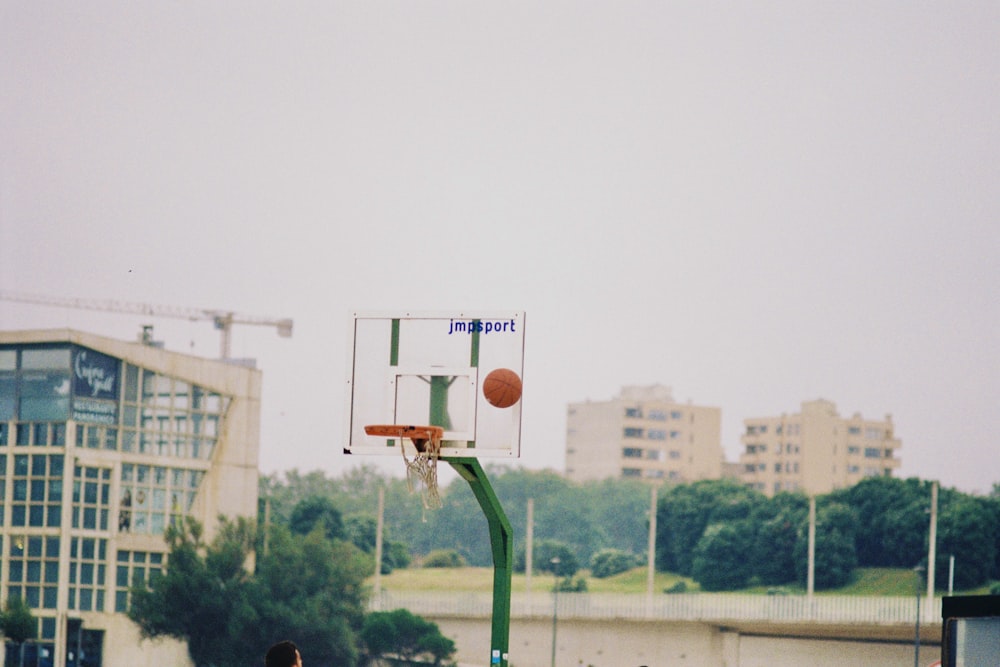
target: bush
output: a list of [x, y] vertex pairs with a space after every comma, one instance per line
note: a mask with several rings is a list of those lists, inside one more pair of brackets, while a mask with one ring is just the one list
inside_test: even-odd
[[996, 582], [993, 582], [990, 587], [989, 591], [991, 595], [1000, 595], [1000, 581]]
[[671, 587], [664, 589], [664, 593], [671, 594], [686, 593], [688, 589], [686, 582], [682, 580], [675, 582]]
[[558, 588], [558, 592], [570, 593], [587, 592], [588, 588], [586, 581], [584, 577], [573, 578], [568, 576], [564, 578], [559, 579]]
[[[579, 568], [577, 557], [568, 544], [555, 540], [539, 540], [535, 545], [533, 552], [533, 572], [549, 572], [562, 577], [572, 577]], [[524, 548], [518, 550], [515, 556], [514, 571], [519, 572], [525, 572], [526, 566], [526, 554]], [[558, 563], [551, 562], [558, 557]]]
[[593, 577], [600, 578], [606, 578], [626, 571], [636, 566], [637, 562], [637, 558], [632, 554], [616, 549], [608, 548], [601, 550], [594, 554], [591, 561], [591, 572]]
[[423, 568], [448, 568], [463, 567], [466, 563], [465, 559], [454, 549], [441, 549], [434, 550], [427, 554], [423, 561]]

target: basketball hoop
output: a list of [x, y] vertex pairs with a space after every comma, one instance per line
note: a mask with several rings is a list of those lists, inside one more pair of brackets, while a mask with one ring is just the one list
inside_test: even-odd
[[436, 469], [441, 447], [441, 439], [443, 435], [443, 428], [436, 426], [370, 425], [364, 427], [366, 433], [371, 436], [409, 438], [413, 444], [416, 454], [412, 460], [408, 459], [404, 447], [400, 448], [405, 463], [407, 474], [407, 482], [410, 493], [415, 493], [419, 487], [424, 509], [439, 509], [442, 505], [438, 488]]

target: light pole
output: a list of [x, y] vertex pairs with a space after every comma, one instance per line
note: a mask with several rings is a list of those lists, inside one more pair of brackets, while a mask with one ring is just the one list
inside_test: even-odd
[[914, 667], [919, 667], [920, 635], [920, 604], [921, 576], [925, 571], [924, 565], [919, 565], [914, 568], [916, 575], [916, 610], [915, 627], [914, 650]]
[[552, 637], [551, 667], [555, 667], [557, 640], [557, 612], [558, 598], [559, 578], [558, 567], [561, 560], [557, 557], [553, 557], [550, 562], [554, 576], [553, 601], [553, 614]]

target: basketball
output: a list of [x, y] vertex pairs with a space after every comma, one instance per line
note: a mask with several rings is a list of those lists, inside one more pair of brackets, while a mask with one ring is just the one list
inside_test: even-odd
[[503, 368], [492, 370], [486, 377], [482, 387], [483, 395], [490, 404], [498, 408], [508, 408], [517, 403], [521, 396], [522, 390], [522, 383], [520, 378], [513, 370]]

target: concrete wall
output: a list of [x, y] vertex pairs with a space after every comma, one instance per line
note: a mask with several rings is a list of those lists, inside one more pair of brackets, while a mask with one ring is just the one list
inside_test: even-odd
[[[688, 622], [565, 620], [557, 624], [556, 667], [656, 667], [667, 666], [700, 667], [833, 667], [850, 666], [909, 667], [913, 665], [914, 651], [912, 643], [900, 642], [757, 636], [746, 635], [707, 624]], [[552, 622], [550, 617], [527, 620], [511, 620], [509, 667], [542, 667], [552, 664]], [[463, 665], [489, 665], [491, 624], [488, 619], [429, 618], [439, 625], [443, 634], [455, 641], [458, 647], [457, 661]], [[920, 654], [920, 666], [926, 666], [940, 657], [939, 647], [923, 645]]]

